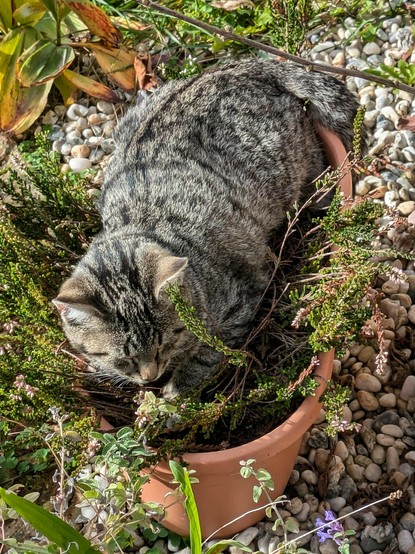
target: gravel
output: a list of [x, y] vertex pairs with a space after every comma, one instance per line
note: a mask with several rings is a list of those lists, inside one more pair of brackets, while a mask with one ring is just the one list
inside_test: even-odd
[[[353, 375], [353, 390], [349, 403], [344, 409], [344, 421], [361, 423], [361, 430], [341, 432], [334, 438], [329, 438], [324, 431], [324, 413], [304, 437], [300, 452], [299, 463], [293, 471], [286, 492], [289, 502], [279, 509], [291, 529], [298, 528], [297, 538], [312, 528], [316, 518], [329, 508], [339, 516], [347, 516], [343, 522], [344, 527], [356, 532], [350, 538], [352, 554], [391, 551], [415, 554], [415, 506], [413, 485], [415, 468], [415, 354], [413, 346], [415, 327], [415, 280], [414, 261], [410, 259], [391, 263], [386, 257], [382, 259], [386, 271], [375, 286], [385, 294], [380, 307], [385, 316], [385, 337], [390, 354], [382, 372], [376, 366], [376, 347], [355, 344], [335, 363], [334, 370], [339, 377]], [[365, 121], [369, 131], [369, 155], [381, 155], [385, 162], [374, 175], [364, 176], [354, 189], [358, 196], [370, 195], [374, 200], [396, 210], [402, 216], [400, 225], [389, 230], [383, 241], [384, 248], [399, 247], [413, 252], [415, 245], [415, 132], [399, 127], [400, 117], [415, 116], [415, 99], [408, 93], [380, 87], [360, 78], [346, 77], [348, 88], [355, 92], [366, 109]], [[79, 172], [91, 168], [96, 170], [94, 178], [96, 184], [102, 182], [103, 172], [114, 149], [112, 135], [121, 107], [100, 100], [95, 106], [83, 100], [66, 109], [59, 105], [44, 115], [43, 122], [53, 126], [53, 149], [62, 155], [63, 171]], [[358, 69], [376, 67], [381, 63], [393, 67], [409, 50], [408, 62], [415, 63], [415, 51], [411, 53], [412, 39], [410, 17], [397, 16], [381, 21], [375, 39], [364, 44], [356, 35], [357, 23], [350, 17], [332, 32], [310, 36], [313, 46], [307, 55], [311, 60]], [[272, 522], [266, 519], [239, 534], [238, 540], [265, 554], [273, 552], [281, 541], [281, 528], [272, 529]], [[334, 541], [319, 543], [317, 537], [311, 535], [298, 542], [310, 551], [326, 553], [338, 552]], [[387, 496], [398, 489], [403, 491], [402, 501], [386, 501], [350, 516], [351, 512], [364, 504]], [[167, 540], [158, 545], [161, 551], [174, 553], [175, 549]], [[89, 508], [85, 506], [81, 514], [87, 519]], [[137, 552], [144, 554], [147, 547], [143, 545]], [[239, 554], [239, 548], [230, 548], [234, 554]], [[376, 322], [369, 323], [376, 330]]]

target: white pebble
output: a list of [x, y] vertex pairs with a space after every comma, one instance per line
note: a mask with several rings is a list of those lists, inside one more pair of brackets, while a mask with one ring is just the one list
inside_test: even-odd
[[398, 208], [399, 213], [402, 215], [407, 216], [412, 213], [415, 209], [415, 201], [405, 201], [407, 202], [400, 203], [397, 208]]
[[108, 115], [114, 113], [114, 105], [111, 103], [101, 100], [97, 103], [97, 110], [101, 112]]
[[415, 148], [412, 146], [411, 146], [404, 148], [402, 151], [402, 153], [407, 161], [411, 162], [415, 161]]
[[359, 196], [364, 196], [369, 193], [371, 189], [371, 185], [365, 180], [363, 180], [356, 183], [355, 188], [355, 193]]
[[92, 163], [89, 159], [83, 158], [71, 158], [69, 162], [70, 167], [74, 173], [79, 173], [91, 167]]
[[88, 108], [79, 104], [74, 103], [70, 106], [69, 107], [66, 113], [66, 117], [71, 120], [77, 120], [79, 116], [84, 117], [88, 112]]
[[369, 42], [363, 46], [363, 53], [364, 53], [369, 56], [370, 55], [375, 55], [380, 53], [381, 52], [381, 48], [379, 46], [376, 42]]
[[68, 143], [64, 143], [61, 147], [61, 151], [60, 149], [62, 155], [68, 155], [71, 153], [72, 145]]

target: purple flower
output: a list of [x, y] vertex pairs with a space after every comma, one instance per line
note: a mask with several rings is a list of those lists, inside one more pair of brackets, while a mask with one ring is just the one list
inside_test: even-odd
[[339, 533], [343, 535], [344, 531], [342, 524], [336, 520], [335, 514], [331, 510], [326, 510], [324, 516], [324, 520], [320, 518], [316, 518], [316, 527], [323, 527], [317, 530], [317, 535], [319, 539], [319, 542], [323, 543], [328, 539], [334, 540], [337, 545], [342, 545], [342, 537], [340, 536], [335, 537], [335, 535]]

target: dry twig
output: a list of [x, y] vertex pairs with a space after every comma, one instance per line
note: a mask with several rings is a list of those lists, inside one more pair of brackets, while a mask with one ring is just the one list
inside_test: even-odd
[[308, 70], [324, 72], [356, 77], [381, 84], [387, 86], [407, 92], [411, 94], [415, 94], [415, 87], [410, 86], [395, 80], [388, 79], [356, 70], [331, 66], [327, 64], [316, 63], [273, 47], [225, 30], [187, 16], [169, 8], [160, 5], [150, 0], [136, 0], [139, 4], [156, 10], [160, 12], [188, 23], [194, 26], [202, 29], [214, 35], [218, 35], [223, 37], [269, 53], [294, 62], [307, 67]]

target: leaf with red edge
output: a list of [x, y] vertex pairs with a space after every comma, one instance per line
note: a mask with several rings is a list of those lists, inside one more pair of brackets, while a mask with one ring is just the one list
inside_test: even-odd
[[157, 85], [157, 79], [152, 71], [151, 64], [151, 59], [146, 53], [141, 55], [137, 55], [134, 60], [134, 69], [136, 73], [137, 79], [138, 88], [141, 90], [149, 90]]
[[121, 101], [117, 94], [108, 87], [103, 84], [81, 75], [73, 71], [66, 69], [60, 77], [62, 77], [73, 86], [80, 89], [93, 97], [115, 103]]
[[122, 34], [113, 24], [111, 20], [104, 11], [87, 0], [63, 0], [65, 5], [75, 12], [93, 34], [101, 38], [104, 42], [115, 46], [120, 44], [122, 40]]
[[105, 47], [100, 44], [94, 43], [85, 43], [83, 46], [90, 49], [94, 52], [96, 59], [108, 78], [127, 92], [132, 92], [135, 90], [136, 78], [136, 74], [134, 68], [135, 53], [130, 51], [108, 47]]

